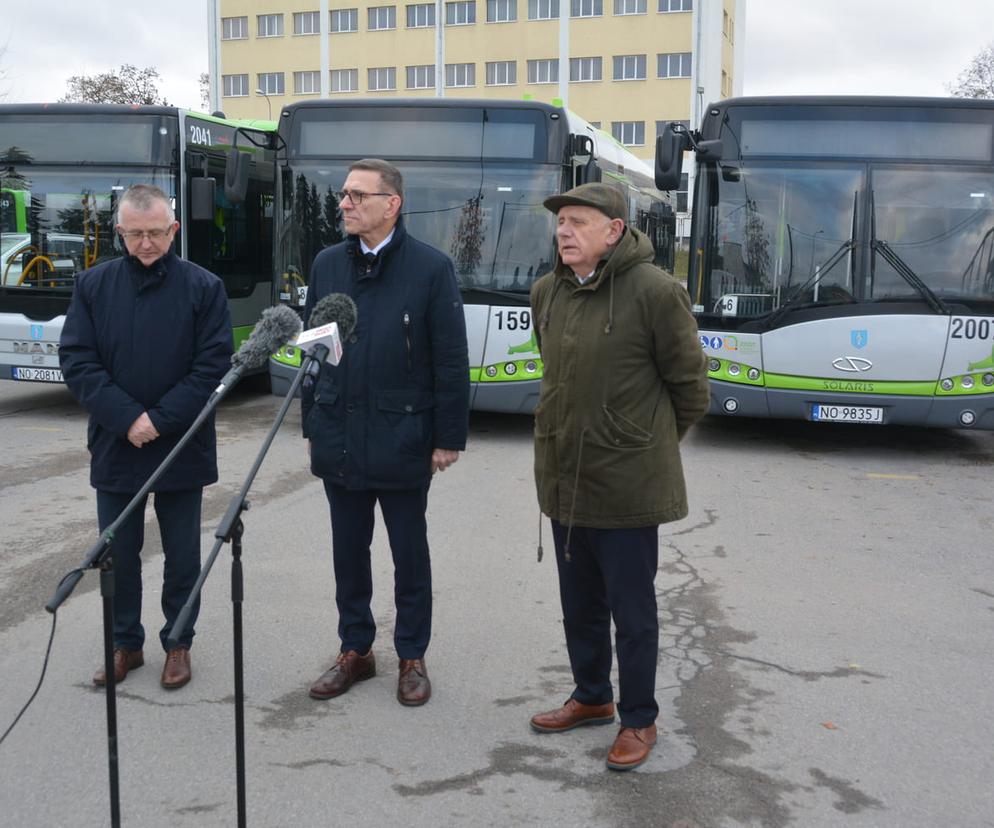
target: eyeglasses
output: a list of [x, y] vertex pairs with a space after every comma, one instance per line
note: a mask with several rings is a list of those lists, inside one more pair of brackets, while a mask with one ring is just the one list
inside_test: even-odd
[[386, 196], [388, 197], [396, 195], [395, 193], [381, 192], [366, 193], [356, 190], [342, 190], [334, 193], [340, 204], [347, 196], [353, 205], [357, 206], [362, 204], [364, 198], [371, 196]]
[[147, 238], [151, 241], [156, 242], [162, 240], [174, 229], [170, 227], [163, 229], [153, 229], [148, 231], [119, 229], [120, 235], [128, 241], [138, 241]]

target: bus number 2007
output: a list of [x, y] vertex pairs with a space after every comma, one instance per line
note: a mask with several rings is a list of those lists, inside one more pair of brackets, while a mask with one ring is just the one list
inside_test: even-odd
[[519, 330], [526, 331], [530, 329], [531, 322], [530, 311], [526, 310], [500, 310], [495, 313], [498, 330], [504, 330], [515, 331]]
[[976, 339], [985, 340], [990, 338], [991, 334], [991, 323], [989, 319], [982, 319], [955, 317], [952, 320], [952, 327], [951, 338], [958, 339]]

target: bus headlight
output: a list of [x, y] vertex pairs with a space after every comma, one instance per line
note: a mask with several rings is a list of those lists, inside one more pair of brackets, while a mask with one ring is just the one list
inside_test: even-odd
[[966, 389], [970, 389], [974, 387], [974, 378], [971, 376], [962, 376], [961, 381], [962, 387]]
[[515, 363], [509, 362], [504, 365], [504, 370], [506, 374], [510, 376], [515, 374], [517, 371], [517, 367]]
[[497, 367], [492, 365], [487, 367], [485, 370], [486, 375], [491, 378], [496, 377], [498, 373]]
[[723, 401], [723, 407], [726, 413], [732, 414], [736, 412], [739, 406], [739, 402], [734, 398], [728, 398]]
[[747, 376], [750, 380], [755, 381], [759, 379], [760, 375], [760, 371], [755, 368], [750, 368], [747, 373]]
[[954, 387], [954, 383], [952, 379], [947, 378], [940, 381], [940, 388], [945, 391], [951, 391]]
[[531, 360], [526, 362], [524, 366], [524, 370], [528, 373], [537, 373], [537, 363]]
[[720, 370], [721, 364], [719, 359], [713, 358], [709, 358], [708, 363], [708, 370], [711, 372], [716, 372]]
[[990, 386], [994, 385], [994, 374], [990, 373], [985, 373], [982, 378], [982, 383], [986, 386]]
[[969, 410], [965, 410], [960, 413], [959, 418], [961, 424], [965, 426], [972, 426], [976, 420], [976, 416], [974, 412]]
[[731, 376], [738, 376], [741, 372], [741, 368], [738, 364], [732, 363], [728, 366], [728, 374]]

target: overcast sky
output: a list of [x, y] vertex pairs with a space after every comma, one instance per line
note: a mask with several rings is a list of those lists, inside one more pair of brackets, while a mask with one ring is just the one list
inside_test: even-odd
[[[994, 0], [747, 0], [744, 94], [861, 94], [946, 95], [946, 88], [985, 45], [994, 42]], [[172, 104], [200, 109], [198, 75], [207, 69], [206, 0], [171, 0], [147, 4], [100, 0], [78, 3], [67, 0], [7, 1], [0, 19], [0, 48], [7, 47], [0, 61], [0, 94], [9, 102], [56, 100], [65, 93], [67, 77], [111, 71], [124, 63], [155, 67], [161, 75], [160, 90]]]

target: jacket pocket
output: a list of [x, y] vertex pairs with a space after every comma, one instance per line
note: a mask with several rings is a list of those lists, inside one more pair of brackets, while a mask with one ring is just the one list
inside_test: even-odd
[[319, 386], [313, 396], [313, 401], [307, 413], [306, 430], [311, 442], [311, 472], [320, 477], [334, 476], [344, 468], [346, 442], [344, 414], [338, 389], [332, 386]]
[[652, 432], [640, 425], [634, 420], [607, 405], [603, 405], [605, 433], [602, 437], [608, 445], [612, 445], [622, 448], [643, 448], [649, 446], [653, 441], [654, 436]]
[[431, 440], [432, 411], [435, 397], [429, 392], [425, 391], [390, 391], [378, 393], [375, 398], [376, 409], [374, 425], [379, 433], [374, 435], [372, 439], [385, 448], [391, 447], [398, 452], [410, 455], [429, 455], [432, 448]]

